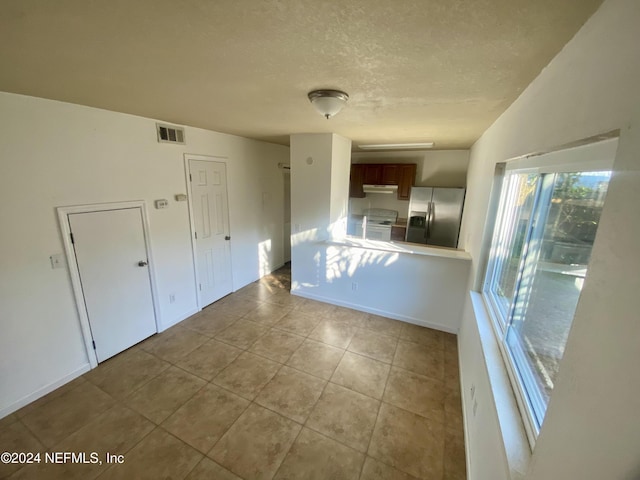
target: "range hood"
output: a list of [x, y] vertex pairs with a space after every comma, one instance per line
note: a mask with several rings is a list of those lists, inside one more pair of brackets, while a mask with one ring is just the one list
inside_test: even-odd
[[374, 193], [393, 194], [397, 193], [398, 185], [380, 185], [364, 184], [363, 189], [364, 193]]

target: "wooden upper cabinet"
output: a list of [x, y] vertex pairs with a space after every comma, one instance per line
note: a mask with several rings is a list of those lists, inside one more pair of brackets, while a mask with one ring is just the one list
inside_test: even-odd
[[350, 183], [350, 197], [360, 198], [364, 198], [365, 194], [363, 190], [364, 178], [364, 174], [366, 165], [362, 164], [351, 164]]
[[398, 169], [398, 165], [394, 164], [386, 164], [381, 166], [381, 173], [380, 184], [385, 185], [398, 185], [399, 183]]
[[415, 182], [416, 170], [416, 164], [399, 164], [398, 167], [399, 170], [398, 175], [398, 191], [397, 198], [400, 200], [410, 200], [411, 188]]
[[374, 185], [398, 185], [397, 199], [402, 200], [409, 200], [410, 196], [411, 186], [414, 184], [416, 172], [416, 164], [352, 164], [350, 178], [350, 197], [359, 198], [363, 198], [366, 196], [363, 190], [363, 184]]
[[377, 185], [381, 184], [381, 179], [382, 165], [368, 164], [363, 164], [364, 168], [364, 184], [368, 184]]

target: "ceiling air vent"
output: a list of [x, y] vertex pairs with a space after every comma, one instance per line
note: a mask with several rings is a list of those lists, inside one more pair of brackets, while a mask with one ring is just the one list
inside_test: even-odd
[[185, 136], [184, 129], [179, 127], [171, 126], [171, 125], [156, 123], [157, 130], [157, 134], [158, 142], [164, 143], [168, 143], [185, 144]]

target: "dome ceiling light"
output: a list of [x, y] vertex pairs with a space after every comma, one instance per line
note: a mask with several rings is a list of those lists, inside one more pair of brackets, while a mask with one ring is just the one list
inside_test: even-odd
[[318, 112], [328, 119], [341, 111], [349, 98], [348, 94], [344, 92], [336, 90], [315, 90], [308, 93], [308, 97], [313, 106], [315, 107]]

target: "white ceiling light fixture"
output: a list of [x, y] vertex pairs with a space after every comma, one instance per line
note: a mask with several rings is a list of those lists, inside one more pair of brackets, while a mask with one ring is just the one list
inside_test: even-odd
[[315, 90], [308, 93], [308, 97], [313, 106], [315, 107], [318, 112], [328, 119], [341, 111], [341, 110], [347, 102], [349, 98], [348, 94], [344, 92], [336, 90]]
[[434, 147], [434, 142], [425, 142], [421, 143], [393, 143], [385, 144], [364, 144], [358, 145], [358, 148], [364, 150], [397, 150], [408, 149], [413, 150], [426, 149], [430, 149]]

